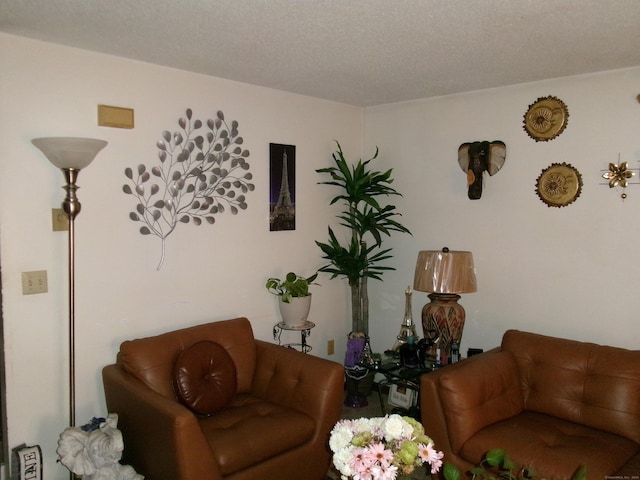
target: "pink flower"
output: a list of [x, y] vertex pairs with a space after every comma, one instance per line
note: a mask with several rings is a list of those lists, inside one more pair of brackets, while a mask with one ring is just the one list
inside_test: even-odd
[[373, 462], [371, 463], [376, 463], [385, 469], [390, 465], [393, 460], [393, 454], [390, 450], [386, 449], [384, 443], [373, 443], [367, 450], [367, 457]]
[[375, 478], [377, 480], [396, 480], [398, 468], [393, 465], [391, 465], [386, 468], [377, 467], [376, 470], [377, 470]]
[[428, 462], [431, 466], [431, 473], [437, 473], [442, 465], [442, 459], [445, 455], [441, 452], [435, 450], [434, 445], [431, 441], [429, 444], [418, 444], [419, 452], [419, 456], [423, 462]]
[[354, 476], [354, 480], [373, 480], [377, 478], [374, 474], [376, 469], [372, 465], [364, 466], [363, 464], [362, 469], [355, 471]]
[[367, 448], [355, 448], [352, 452], [352, 457], [349, 462], [349, 466], [353, 472], [362, 472], [371, 466], [372, 463], [370, 459], [367, 455]]

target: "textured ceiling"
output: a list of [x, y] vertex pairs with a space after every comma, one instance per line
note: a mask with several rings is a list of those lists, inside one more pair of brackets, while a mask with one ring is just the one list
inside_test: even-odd
[[0, 31], [243, 82], [359, 106], [368, 106], [640, 65], [640, 0], [203, 0], [0, 0]]

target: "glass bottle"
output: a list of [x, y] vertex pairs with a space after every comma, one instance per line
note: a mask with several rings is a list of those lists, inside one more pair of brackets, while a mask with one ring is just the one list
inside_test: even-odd
[[414, 336], [410, 336], [405, 344], [400, 347], [400, 365], [411, 368], [415, 368], [419, 367], [418, 348]]
[[460, 359], [459, 345], [457, 341], [454, 339], [451, 344], [451, 352], [450, 363], [457, 363]]

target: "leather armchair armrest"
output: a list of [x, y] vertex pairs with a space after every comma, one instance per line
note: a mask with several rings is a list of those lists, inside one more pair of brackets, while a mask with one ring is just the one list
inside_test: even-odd
[[[278, 345], [256, 340], [257, 348], [257, 358], [252, 393], [259, 397], [305, 413], [316, 421], [316, 430], [312, 443], [327, 443], [329, 432], [341, 417], [344, 392], [344, 367], [338, 363], [292, 350]], [[309, 458], [309, 462], [323, 462], [328, 464], [329, 451], [326, 447], [326, 457]]]
[[[491, 351], [442, 368], [435, 372], [423, 375], [421, 379], [421, 409], [422, 421], [428, 435], [432, 436], [437, 448], [441, 449], [450, 462], [462, 469], [468, 468], [459, 454], [465, 442], [484, 427], [519, 414], [524, 408], [524, 402], [517, 365], [514, 358], [509, 352]], [[474, 462], [480, 459], [470, 459]]]
[[[439, 376], [442, 374], [442, 369], [431, 373], [426, 374], [421, 377], [420, 394], [420, 403], [421, 421], [427, 435], [433, 439], [436, 449], [444, 452], [444, 463], [450, 463], [464, 472], [475, 466], [465, 460], [452, 450], [451, 442], [448, 430], [444, 411], [445, 407], [441, 401], [438, 391]], [[442, 479], [444, 475], [440, 474], [436, 477]]]
[[195, 415], [188, 409], [172, 398], [165, 397], [155, 392], [127, 373], [117, 365], [109, 365], [103, 369], [103, 381], [107, 406], [110, 413], [118, 413], [118, 426], [122, 432], [125, 446], [122, 463], [131, 465], [141, 474], [152, 480], [174, 480], [178, 478], [205, 480], [221, 480], [222, 477]]

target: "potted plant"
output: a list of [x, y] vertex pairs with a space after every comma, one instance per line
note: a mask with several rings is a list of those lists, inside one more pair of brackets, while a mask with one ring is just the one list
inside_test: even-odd
[[[474, 480], [493, 480], [497, 478], [509, 480], [533, 480], [539, 478], [536, 472], [529, 468], [523, 467], [518, 467], [508, 456], [504, 448], [494, 448], [487, 452], [478, 466], [470, 470], [467, 478]], [[464, 478], [459, 469], [451, 464], [445, 463], [443, 470], [443, 475], [445, 480], [461, 480]], [[587, 476], [587, 471], [586, 466], [582, 465], [576, 469], [570, 480], [586, 480]]]
[[317, 273], [305, 278], [290, 271], [283, 280], [273, 277], [268, 279], [265, 285], [268, 291], [278, 297], [279, 301], [279, 308], [283, 321], [287, 326], [296, 327], [304, 324], [307, 320], [310, 309], [312, 295], [309, 291], [309, 287], [317, 277]]
[[370, 164], [378, 155], [378, 148], [372, 158], [363, 162], [360, 158], [355, 165], [349, 167], [340, 145], [336, 140], [338, 150], [333, 154], [334, 166], [315, 170], [319, 173], [328, 174], [332, 179], [318, 183], [340, 187], [340, 192], [331, 200], [330, 204], [341, 202], [344, 208], [338, 216], [341, 226], [346, 227], [349, 233], [347, 241], [342, 242], [329, 225], [328, 230], [329, 239], [327, 243], [315, 241], [324, 254], [323, 258], [330, 262], [318, 270], [331, 274], [332, 279], [338, 277], [347, 278], [351, 291], [352, 313], [352, 332], [359, 332], [368, 337], [368, 309], [367, 278], [381, 280], [383, 272], [395, 269], [382, 263], [392, 257], [390, 248], [382, 248], [383, 236], [390, 236], [392, 232], [412, 233], [395, 219], [401, 215], [393, 205], [381, 204], [382, 198], [402, 195], [392, 187], [392, 169], [382, 172], [373, 170]]

